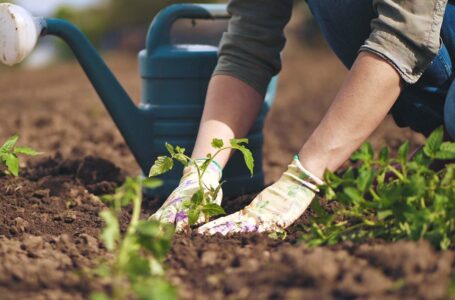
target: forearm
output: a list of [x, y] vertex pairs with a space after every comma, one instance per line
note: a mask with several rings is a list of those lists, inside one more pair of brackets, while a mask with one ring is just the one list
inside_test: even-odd
[[342, 86], [325, 116], [299, 153], [300, 160], [305, 167], [316, 176], [322, 177], [326, 169], [333, 171], [337, 170], [377, 127], [389, 111], [401, 92], [402, 84], [399, 74], [394, 68], [381, 58], [368, 52], [361, 52], [353, 66], [346, 80]]
[[[212, 78], [208, 90], [205, 106], [195, 146], [192, 155], [193, 158], [198, 158], [205, 157], [207, 153], [214, 153], [211, 143], [213, 138], [220, 138], [227, 142], [233, 138], [240, 138], [246, 136], [259, 113], [263, 102], [261, 95], [252, 87], [238, 79], [231, 76], [217, 75]], [[224, 151], [217, 156], [216, 160], [223, 168], [228, 160], [230, 155], [230, 151]]]

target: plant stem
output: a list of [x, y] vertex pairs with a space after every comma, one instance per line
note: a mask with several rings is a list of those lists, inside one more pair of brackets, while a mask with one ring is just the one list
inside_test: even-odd
[[[226, 150], [231, 149], [231, 147], [223, 147], [225, 148], [221, 148], [214, 153], [208, 160], [209, 160], [209, 163], [206, 165], [208, 166], [220, 152]], [[205, 172], [206, 169], [204, 169], [201, 175], [201, 178]]]
[[[117, 263], [117, 270], [121, 270], [128, 265], [129, 259], [129, 253], [131, 241], [135, 233], [137, 224], [138, 224], [140, 216], [141, 205], [142, 199], [141, 188], [141, 184], [134, 185], [134, 196], [132, 200], [133, 206], [133, 210], [131, 220], [128, 227], [126, 234], [120, 246]], [[139, 178], [135, 179], [139, 182], [140, 180]]]
[[390, 165], [389, 164], [388, 169], [391, 171], [401, 180], [404, 180], [404, 177], [394, 166]]

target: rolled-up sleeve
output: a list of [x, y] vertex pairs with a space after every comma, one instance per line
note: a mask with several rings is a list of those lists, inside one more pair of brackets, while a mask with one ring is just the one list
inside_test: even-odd
[[373, 52], [387, 60], [397, 70], [405, 82], [412, 84], [416, 82], [438, 53], [440, 46], [440, 33], [445, 9], [447, 4], [447, 0], [373, 0], [373, 5], [378, 17], [371, 21], [371, 26], [372, 32], [360, 50]]
[[231, 15], [228, 31], [224, 34], [220, 44], [219, 59], [213, 75], [229, 75], [238, 78], [254, 88], [263, 96], [266, 92], [267, 86], [272, 76], [276, 75], [281, 70], [281, 59], [280, 55], [285, 43], [285, 37], [283, 31], [291, 16], [293, 3], [293, 0], [231, 0], [228, 6], [228, 10]]

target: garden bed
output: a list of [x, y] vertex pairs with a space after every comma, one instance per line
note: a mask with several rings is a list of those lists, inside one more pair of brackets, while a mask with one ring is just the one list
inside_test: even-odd
[[[427, 242], [404, 242], [390, 243], [376, 242], [358, 245], [349, 243], [334, 247], [309, 248], [303, 243], [298, 243], [299, 227], [307, 225], [308, 213], [291, 228], [288, 238], [283, 241], [273, 240], [264, 235], [250, 234], [227, 237], [218, 236], [210, 237], [183, 234], [175, 236], [172, 249], [167, 259], [168, 277], [178, 288], [182, 299], [331, 299], [376, 298], [443, 299], [447, 297], [455, 255], [454, 251], [434, 251]], [[102, 222], [98, 214], [103, 205], [93, 194], [108, 192], [123, 179], [122, 171], [106, 160], [89, 157], [78, 160], [66, 160], [56, 156], [31, 164], [20, 178], [0, 177], [0, 275], [0, 290], [3, 299], [82, 299], [88, 297], [91, 292], [105, 288], [102, 281], [89, 280], [79, 271], [96, 266], [98, 261], [108, 254], [98, 238]], [[245, 196], [230, 201], [226, 208], [228, 212], [238, 210], [252, 199]], [[144, 214], [154, 210], [158, 203], [150, 199]], [[121, 224], [126, 225], [128, 221], [128, 212], [124, 213]]]

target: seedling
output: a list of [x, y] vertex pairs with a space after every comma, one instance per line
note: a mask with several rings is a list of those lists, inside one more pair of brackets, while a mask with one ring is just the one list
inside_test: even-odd
[[[107, 209], [102, 211], [100, 215], [105, 222], [101, 237], [108, 251], [114, 255], [113, 259], [100, 265], [96, 270], [96, 274], [110, 280], [112, 289], [110, 294], [98, 293], [92, 295], [91, 300], [116, 299], [120, 300], [127, 299], [154, 300], [158, 299], [169, 300], [177, 299], [174, 288], [164, 279], [164, 269], [162, 264], [171, 246], [171, 242], [174, 230], [172, 226], [161, 225], [156, 221], [140, 220], [142, 197], [141, 185], [152, 189], [161, 185], [161, 180], [150, 178], [143, 181], [139, 178], [127, 178], [124, 184], [116, 190], [115, 194], [102, 196], [102, 201], [108, 205]], [[132, 204], [132, 216], [126, 232], [122, 235], [120, 228], [119, 216], [122, 208]]]
[[224, 209], [214, 202], [222, 186], [223, 181], [216, 187], [209, 187], [204, 185], [202, 178], [211, 162], [223, 151], [232, 149], [239, 150], [243, 155], [245, 163], [251, 174], [253, 174], [254, 160], [251, 151], [244, 145], [248, 143], [248, 139], [230, 139], [230, 146], [225, 146], [223, 140], [214, 138], [211, 145], [216, 150], [214, 154], [207, 154], [206, 159], [201, 165], [197, 164], [195, 160], [185, 154], [185, 149], [178, 146], [174, 147], [166, 142], [166, 148], [170, 155], [168, 156], [159, 156], [156, 160], [150, 171], [149, 176], [152, 177], [163, 174], [173, 169], [175, 160], [185, 167], [192, 165], [196, 168], [198, 177], [199, 189], [192, 195], [191, 200], [182, 202], [183, 208], [189, 210], [187, 212], [189, 224], [194, 226], [202, 213], [206, 221], [215, 216], [225, 214]]
[[455, 143], [443, 142], [443, 132], [442, 127], [433, 132], [422, 149], [412, 159], [408, 160], [409, 144], [405, 143], [400, 147], [396, 158], [390, 158], [389, 148], [383, 148], [375, 158], [371, 145], [365, 144], [350, 158], [359, 165], [355, 168], [350, 168], [341, 175], [326, 172], [324, 178], [327, 184], [322, 187], [327, 201], [334, 201], [333, 212], [327, 214], [318, 201], [313, 201], [312, 207], [316, 215], [310, 229], [303, 236], [307, 243], [314, 246], [327, 244], [332, 245], [345, 240], [365, 240], [371, 238], [378, 238], [391, 241], [406, 239], [412, 240], [427, 239], [437, 248], [444, 249], [455, 246], [455, 164], [448, 162], [442, 170], [433, 170], [430, 165], [436, 160], [455, 160]]
[[41, 153], [31, 148], [27, 147], [17, 147], [16, 145], [19, 138], [19, 135], [14, 135], [7, 139], [7, 141], [0, 148], [0, 164], [6, 169], [5, 173], [15, 176], [19, 176], [19, 160], [18, 155], [23, 154], [21, 155], [35, 156], [41, 154]]

